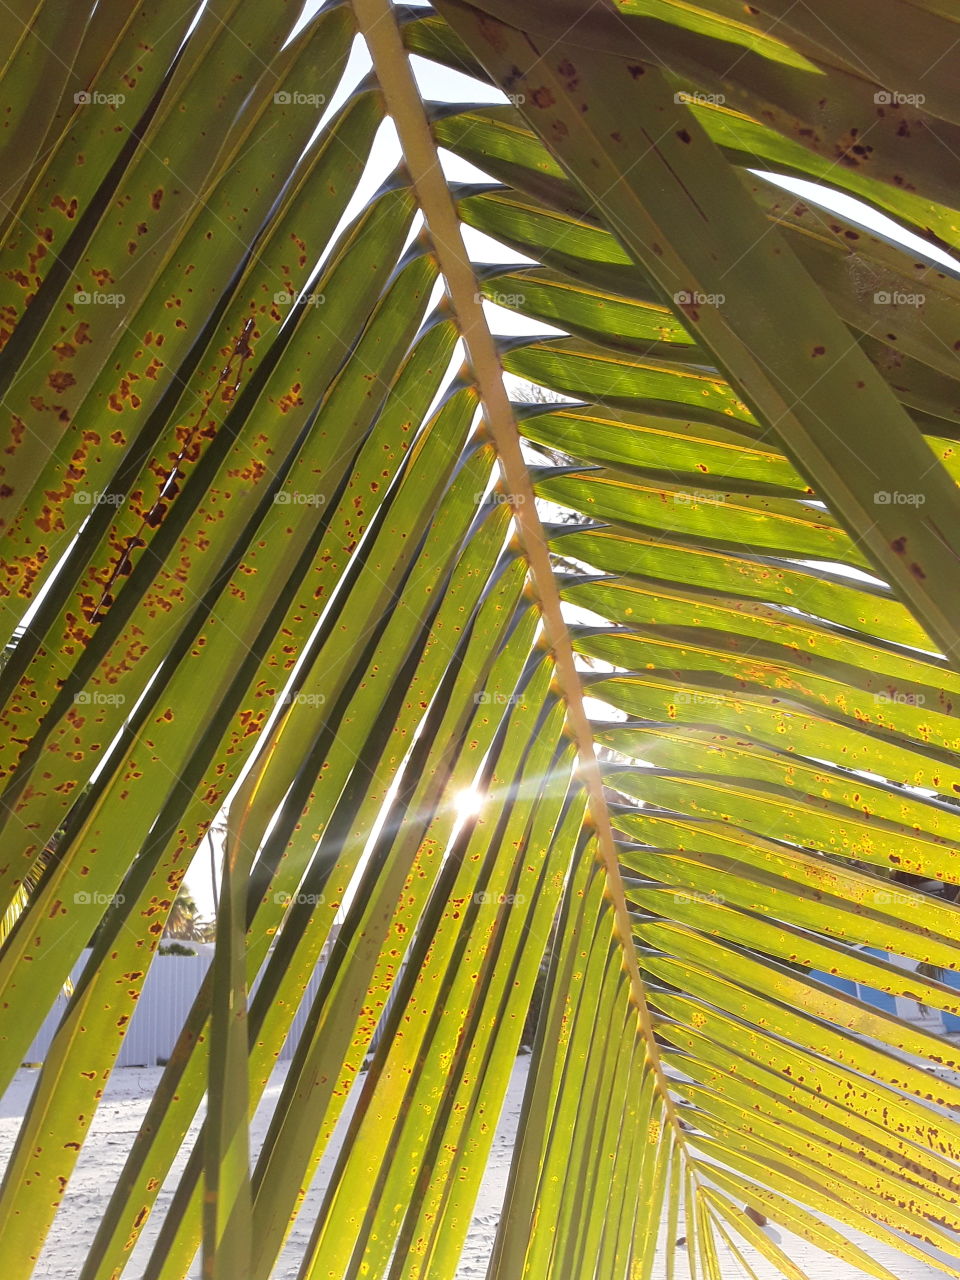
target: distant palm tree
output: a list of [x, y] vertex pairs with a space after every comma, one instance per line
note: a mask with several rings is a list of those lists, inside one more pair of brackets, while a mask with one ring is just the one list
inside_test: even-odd
[[164, 938], [194, 941], [211, 941], [215, 927], [212, 921], [202, 919], [199, 909], [191, 892], [184, 881], [170, 911], [164, 931]]

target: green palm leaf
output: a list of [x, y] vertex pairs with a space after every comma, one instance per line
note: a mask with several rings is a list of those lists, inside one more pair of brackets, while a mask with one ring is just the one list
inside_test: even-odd
[[[80, 1280], [215, 1278], [453, 1280], [476, 1250], [476, 1207], [502, 1172], [506, 1100], [518, 1113], [483, 1261], [490, 1280], [616, 1280], [777, 1273], [801, 1280], [819, 1250], [886, 1280], [898, 1257], [952, 1274], [960, 1261], [958, 1050], [937, 1019], [960, 1016], [960, 820], [957, 351], [960, 347], [956, 188], [943, 159], [959, 146], [950, 6], [911, 0], [833, 4], [437, 0], [437, 11], [376, 0], [335, 0], [301, 18], [295, 3], [90, 5], [68, 19], [55, 0], [14, 5], [0, 54], [8, 181], [0, 227], [0, 494], [7, 650], [0, 671], [0, 1082], [9, 1087], [61, 991], [69, 994], [11, 1148], [0, 1193], [5, 1275], [22, 1280], [62, 1263], [84, 1160], [95, 1159], [118, 1059], [187, 870], [215, 819], [226, 831], [215, 955], [115, 1173], [82, 1227]], [[774, 177], [815, 183], [826, 206], [792, 196]], [[533, 1010], [535, 1030], [525, 1083], [519, 1051]]]

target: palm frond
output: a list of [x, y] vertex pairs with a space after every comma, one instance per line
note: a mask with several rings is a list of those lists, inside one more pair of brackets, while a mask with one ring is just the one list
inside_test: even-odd
[[93, 947], [49, 1046], [0, 1187], [5, 1275], [22, 1280], [53, 1264], [78, 1164], [185, 877], [213, 822], [226, 831], [215, 957], [85, 1245], [79, 1280], [183, 1280], [201, 1253], [204, 1277], [455, 1280], [531, 1013], [536, 1033], [487, 1277], [719, 1279], [731, 1264], [799, 1279], [818, 1249], [885, 1280], [899, 1256], [952, 1275], [960, 1258], [960, 1050], [932, 1015], [960, 1015], [960, 821], [957, 351], [960, 347], [955, 76], [956, 15], [927, 0], [585, 3], [437, 0], [437, 9], [337, 0], [302, 18], [293, 2], [61, 6], [17, 5], [0, 61], [9, 178], [0, 244], [1, 511], [8, 648], [0, 673], [0, 914], [0, 1074], [6, 1088], [91, 937]]

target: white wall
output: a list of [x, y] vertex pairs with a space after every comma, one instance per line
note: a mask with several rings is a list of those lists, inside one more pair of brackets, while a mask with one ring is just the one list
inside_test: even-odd
[[[117, 1066], [152, 1066], [170, 1057], [180, 1030], [212, 960], [213, 948], [211, 944], [188, 943], [198, 951], [196, 956], [157, 955], [149, 970], [120, 1052]], [[61, 994], [23, 1060], [30, 1063], [42, 1062], [52, 1042], [59, 1022], [67, 1005], [67, 997]], [[304, 1027], [310, 1005], [316, 993], [323, 970], [322, 961], [313, 974], [280, 1055], [281, 1060], [291, 1057], [296, 1043]], [[86, 949], [70, 975], [76, 984], [91, 952]]]

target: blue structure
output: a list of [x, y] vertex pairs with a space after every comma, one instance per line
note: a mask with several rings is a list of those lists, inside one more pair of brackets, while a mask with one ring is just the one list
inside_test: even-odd
[[[872, 1006], [892, 1014], [896, 1014], [896, 999], [887, 993], [878, 991], [866, 986], [858, 984], [858, 992], [860, 999]], [[887, 951], [869, 947], [861, 948], [865, 953], [884, 960], [891, 960], [891, 956]]]
[[[811, 976], [838, 991], [858, 998], [870, 1006], [895, 1015], [897, 1011], [896, 998], [889, 994], [840, 976], [823, 972], [813, 971]], [[870, 947], [859, 947], [859, 951], [883, 960], [896, 961], [886, 950]], [[960, 1018], [944, 1013], [943, 1015], [945, 1031], [960, 1030]], [[944, 980], [960, 989], [960, 973], [952, 973]]]
[[[960, 1017], [946, 1012], [941, 1013], [945, 1034], [960, 1034]], [[942, 983], [960, 991], [960, 972], [949, 970], [945, 970], [942, 976]]]

